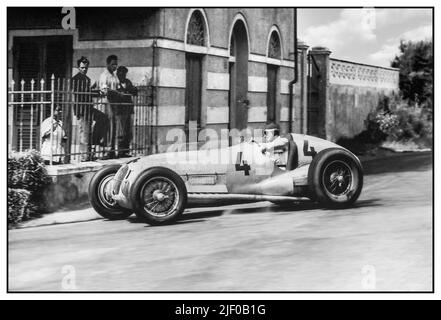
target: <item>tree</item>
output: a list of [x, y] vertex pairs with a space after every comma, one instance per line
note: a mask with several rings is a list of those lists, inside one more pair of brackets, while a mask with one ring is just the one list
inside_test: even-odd
[[404, 99], [408, 99], [409, 101], [431, 109], [433, 108], [433, 46], [432, 41], [425, 40], [416, 42], [408, 41], [401, 41], [400, 46], [400, 55], [395, 57], [391, 64], [392, 67], [399, 68], [400, 78], [399, 85]]

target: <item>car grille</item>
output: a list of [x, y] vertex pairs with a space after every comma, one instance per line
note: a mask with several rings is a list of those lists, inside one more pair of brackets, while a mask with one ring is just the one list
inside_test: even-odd
[[114, 182], [113, 187], [113, 192], [114, 194], [118, 194], [122, 182], [128, 170], [128, 165], [126, 164], [119, 169], [113, 179]]

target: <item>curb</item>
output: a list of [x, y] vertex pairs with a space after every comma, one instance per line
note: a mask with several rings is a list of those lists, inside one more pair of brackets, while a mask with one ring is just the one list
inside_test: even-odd
[[[16, 225], [8, 230], [32, 228], [43, 226], [49, 226], [54, 225], [75, 223], [82, 222], [86, 222], [101, 219], [105, 219], [99, 215], [88, 206], [86, 208], [76, 209], [69, 209], [67, 208], [61, 211], [50, 213], [44, 214], [40, 217], [22, 222]], [[89, 203], [83, 203], [85, 205]]]

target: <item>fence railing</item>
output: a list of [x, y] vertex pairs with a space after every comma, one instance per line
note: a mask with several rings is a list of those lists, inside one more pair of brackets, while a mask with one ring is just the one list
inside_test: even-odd
[[8, 93], [8, 145], [9, 151], [24, 151], [28, 149], [36, 149], [40, 151], [43, 158], [47, 164], [75, 163], [100, 159], [147, 155], [152, 153], [152, 134], [155, 124], [154, 109], [151, 97], [151, 88], [146, 86], [136, 86], [114, 90], [98, 90], [86, 82], [75, 82], [69, 79], [57, 79], [53, 76], [49, 81], [22, 80], [19, 84], [11, 81]]

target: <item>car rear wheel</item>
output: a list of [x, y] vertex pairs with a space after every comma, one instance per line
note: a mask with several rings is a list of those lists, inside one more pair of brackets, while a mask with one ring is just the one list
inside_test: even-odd
[[322, 150], [311, 162], [308, 174], [308, 181], [310, 189], [310, 197], [329, 207], [342, 207], [349, 206], [357, 200], [361, 192], [363, 184], [363, 174], [361, 165], [358, 159], [347, 150], [336, 148]]
[[92, 206], [98, 214], [110, 220], [119, 220], [128, 218], [133, 212], [130, 210], [120, 207], [112, 197], [113, 179], [120, 166], [121, 165], [111, 165], [99, 170], [92, 178], [89, 185], [89, 200]]
[[147, 170], [136, 180], [131, 190], [131, 201], [138, 217], [153, 225], [168, 224], [177, 220], [185, 209], [187, 201], [187, 192], [185, 184], [179, 175], [168, 169], [160, 167], [156, 167]]

